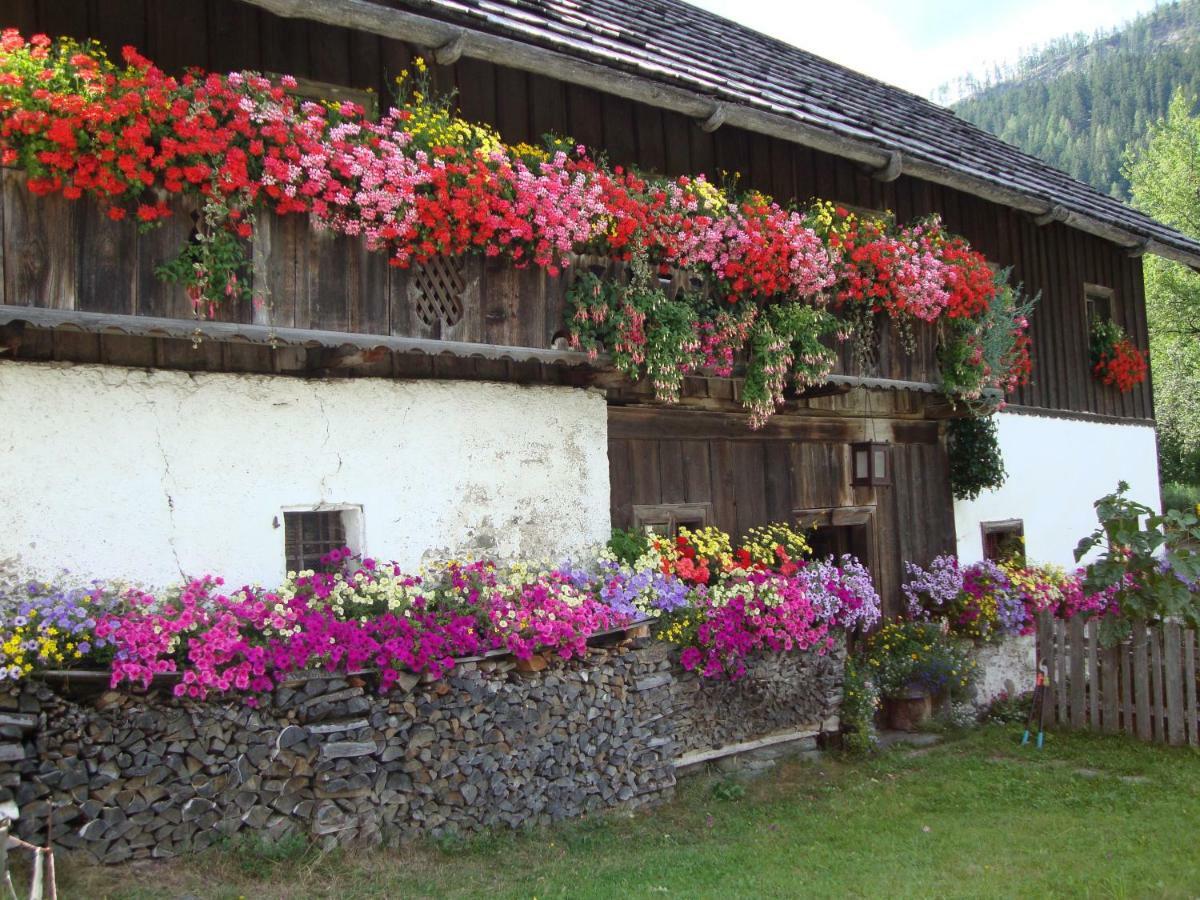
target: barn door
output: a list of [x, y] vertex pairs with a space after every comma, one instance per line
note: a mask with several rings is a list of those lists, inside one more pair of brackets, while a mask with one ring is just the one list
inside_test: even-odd
[[954, 551], [954, 531], [947, 462], [935, 423], [912, 423], [893, 429], [893, 439], [904, 438], [892, 448], [897, 480], [889, 487], [851, 486], [849, 445], [862, 435], [861, 421], [829, 416], [776, 415], [760, 432], [749, 431], [744, 415], [703, 411], [614, 406], [609, 409], [609, 445], [612, 519], [614, 527], [629, 528], [650, 524], [661, 530], [684, 524], [712, 524], [738, 538], [753, 526], [781, 520], [815, 528], [811, 541], [819, 555], [851, 553], [871, 568], [887, 610], [898, 610], [898, 591], [905, 559], [925, 565], [937, 553]]

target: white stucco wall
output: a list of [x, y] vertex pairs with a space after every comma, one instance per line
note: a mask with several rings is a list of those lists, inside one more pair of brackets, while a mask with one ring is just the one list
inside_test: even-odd
[[954, 502], [958, 557], [969, 562], [982, 558], [981, 522], [1023, 519], [1027, 558], [1032, 561], [1074, 566], [1074, 546], [1097, 526], [1093, 501], [1115, 490], [1120, 480], [1130, 483], [1130, 497], [1158, 510], [1160, 501], [1155, 431], [1149, 426], [1089, 422], [1002, 412], [997, 418], [999, 440], [1009, 478], [1000, 490], [983, 492], [976, 500]]
[[367, 379], [312, 381], [291, 378], [133, 370], [111, 367], [0, 362], [0, 561], [18, 556], [21, 569], [50, 575], [64, 568], [86, 576], [123, 577], [158, 586], [210, 570], [240, 582], [277, 583], [284, 573], [283, 509], [320, 504], [361, 504], [364, 551], [412, 566], [428, 551], [455, 552], [472, 548], [501, 557], [530, 556], [555, 560], [608, 539], [610, 519], [606, 405], [601, 395], [576, 389], [487, 383]]
[[985, 644], [975, 649], [975, 656], [978, 667], [976, 678], [974, 704], [981, 708], [988, 706], [1002, 694], [1016, 696], [1034, 690], [1036, 675], [1036, 642], [1034, 636], [1012, 636], [994, 644]]

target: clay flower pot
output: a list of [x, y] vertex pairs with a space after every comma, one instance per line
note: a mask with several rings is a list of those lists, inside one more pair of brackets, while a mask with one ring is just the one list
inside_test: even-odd
[[927, 690], [918, 686], [910, 686], [898, 696], [884, 698], [884, 705], [888, 729], [909, 732], [915, 731], [933, 715], [933, 698]]

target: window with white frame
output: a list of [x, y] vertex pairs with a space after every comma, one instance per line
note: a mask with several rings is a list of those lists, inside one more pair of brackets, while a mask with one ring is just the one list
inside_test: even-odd
[[348, 547], [357, 554], [363, 552], [362, 539], [362, 506], [340, 505], [285, 509], [283, 513], [285, 556], [287, 571], [320, 570], [324, 558], [333, 551]]

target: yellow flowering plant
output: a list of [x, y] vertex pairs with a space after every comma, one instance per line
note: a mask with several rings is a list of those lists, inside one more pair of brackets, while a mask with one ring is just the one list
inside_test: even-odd
[[883, 697], [901, 696], [906, 690], [923, 689], [933, 695], [962, 695], [969, 689], [976, 675], [977, 663], [966, 645], [951, 639], [940, 622], [896, 620], [885, 625], [865, 640], [861, 656], [864, 666], [864, 675], [874, 681]]
[[105, 639], [96, 635], [96, 622], [118, 604], [121, 593], [120, 587], [97, 582], [84, 586], [72, 586], [36, 579], [23, 579], [0, 576], [0, 680], [13, 680], [25, 677], [35, 670], [62, 669], [105, 663], [111, 658], [111, 649]]
[[411, 134], [413, 147], [429, 152], [437, 148], [458, 148], [469, 152], [489, 155], [506, 149], [498, 132], [489, 125], [467, 121], [457, 114], [453, 92], [439, 92], [434, 90], [431, 75], [423, 57], [417, 56], [413, 61], [411, 70], [405, 69], [396, 77], [394, 90], [396, 104], [401, 108], [405, 129]]

